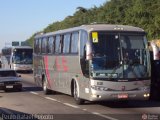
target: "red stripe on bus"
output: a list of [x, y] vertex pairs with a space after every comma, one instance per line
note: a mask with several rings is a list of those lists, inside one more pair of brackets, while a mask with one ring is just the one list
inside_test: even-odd
[[66, 59], [63, 55], [62, 57], [62, 62], [63, 70], [64, 72], [68, 72], [67, 60]]
[[51, 81], [49, 72], [48, 67], [48, 56], [44, 56], [45, 68], [46, 75], [48, 84], [51, 89], [51, 84], [50, 86]]
[[56, 57], [55, 60], [56, 70], [59, 71], [60, 71], [61, 67], [60, 63], [59, 65], [58, 57]]

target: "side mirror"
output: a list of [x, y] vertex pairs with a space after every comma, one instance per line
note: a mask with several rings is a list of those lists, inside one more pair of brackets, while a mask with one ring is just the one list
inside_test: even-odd
[[90, 42], [87, 42], [86, 45], [86, 60], [91, 60], [92, 58], [92, 47]]
[[159, 49], [157, 45], [155, 44], [157, 43], [151, 42], [151, 46], [153, 51], [153, 60], [160, 60], [159, 51]]

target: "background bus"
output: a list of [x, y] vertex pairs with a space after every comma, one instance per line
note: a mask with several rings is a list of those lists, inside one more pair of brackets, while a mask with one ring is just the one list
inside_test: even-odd
[[136, 27], [120, 25], [115, 25], [97, 24], [95, 25], [85, 25], [78, 27], [63, 30], [44, 34], [40, 34], [35, 36], [34, 47], [34, 78], [37, 84], [43, 87], [45, 94], [49, 93], [51, 90], [60, 92], [71, 95], [75, 98], [77, 104], [82, 104], [86, 100], [92, 101], [121, 100], [148, 100], [150, 93], [151, 73], [149, 51], [147, 47], [147, 41], [144, 30], [140, 28]]
[[2, 68], [8, 68], [13, 69], [17, 71], [32, 71], [33, 67], [32, 68], [33, 58], [33, 51], [32, 47], [28, 46], [15, 46], [11, 47], [6, 47], [2, 49]]
[[2, 68], [9, 68], [10, 59], [11, 55], [11, 47], [6, 47], [4, 48], [3, 48], [1, 52], [1, 56]]

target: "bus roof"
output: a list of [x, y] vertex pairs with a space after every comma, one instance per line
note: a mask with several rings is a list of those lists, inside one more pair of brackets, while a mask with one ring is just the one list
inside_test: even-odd
[[28, 49], [32, 49], [32, 47], [30, 46], [12, 46], [13, 49], [16, 49], [14, 48], [19, 49], [25, 49], [23, 48], [27, 49], [30, 48]]
[[25, 49], [23, 48], [27, 49], [30, 48], [28, 49], [32, 49], [32, 47], [30, 46], [13, 46], [9, 47], [5, 47], [1, 49]]
[[78, 27], [75, 27], [66, 29], [53, 32], [51, 32], [43, 34], [38, 34], [34, 37], [37, 38], [47, 36], [52, 36], [50, 35], [65, 33], [74, 31], [83, 30], [88, 31], [86, 32], [97, 31], [119, 31], [117, 32], [123, 31], [128, 32], [126, 31], [131, 32], [138, 32], [145, 33], [144, 30], [138, 27], [136, 27], [125, 25], [120, 25], [104, 24], [93, 24], [89, 25], [82, 25]]

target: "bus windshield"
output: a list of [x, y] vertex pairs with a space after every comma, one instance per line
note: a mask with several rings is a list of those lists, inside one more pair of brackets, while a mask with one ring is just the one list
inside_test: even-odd
[[96, 41], [92, 40], [93, 53], [93, 57], [90, 65], [91, 69], [91, 73], [92, 77], [117, 78], [123, 78], [121, 79], [130, 78], [146, 78], [150, 77], [150, 73], [149, 68], [150, 64], [149, 63], [148, 52], [146, 48], [146, 43], [147, 43], [144, 35], [142, 34], [119, 33], [111, 34], [103, 32], [98, 32], [98, 37]]
[[33, 59], [32, 54], [33, 50], [31, 49], [15, 49], [13, 53], [13, 59], [12, 59], [14, 64], [32, 64]]

